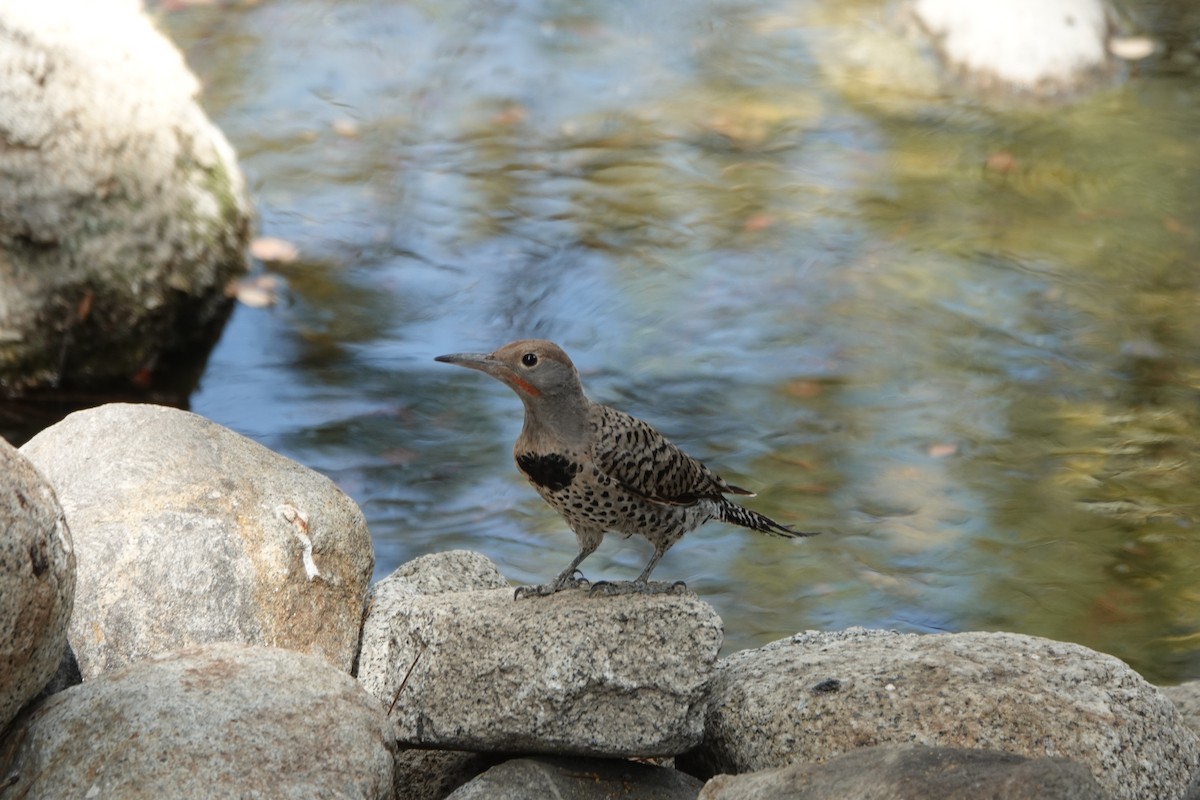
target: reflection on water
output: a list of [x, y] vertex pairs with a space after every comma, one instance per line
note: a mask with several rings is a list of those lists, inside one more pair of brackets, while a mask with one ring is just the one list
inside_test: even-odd
[[[484, 551], [515, 581], [547, 580], [574, 554], [573, 538], [519, 477], [509, 456], [522, 408], [507, 389], [431, 362], [437, 353], [490, 348], [523, 335], [557, 339], [575, 358], [591, 396], [646, 419], [736, 483], [760, 490], [752, 507], [826, 535], [794, 543], [711, 524], [686, 538], [659, 565], [660, 578], [685, 580], [725, 618], [728, 650], [757, 645], [802, 629], [869, 625], [921, 631], [1004, 629], [1077, 641], [1124, 658], [1155, 681], [1200, 677], [1198, 397], [1199, 380], [1197, 79], [1148, 67], [1122, 87], [1068, 110], [1001, 115], [904, 90], [886, 98], [833, 84], [828, 42], [854, 39], [853, 22], [816, 17], [817, 3], [417, 3], [272, 1], [165, 13], [163, 21], [206, 83], [205, 105], [237, 146], [257, 192], [263, 232], [296, 242], [302, 259], [279, 270], [290, 286], [290, 303], [270, 310], [239, 309], [192, 404], [195, 409], [331, 476], [364, 507], [375, 537], [380, 575], [418, 554], [455, 547]], [[590, 578], [635, 577], [650, 552], [645, 541], [611, 539], [588, 562]], [[854, 18], [880, 20], [879, 4], [858, 1]]]

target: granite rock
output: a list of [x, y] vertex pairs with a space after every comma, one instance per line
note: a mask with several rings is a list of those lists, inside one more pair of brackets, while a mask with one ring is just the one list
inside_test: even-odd
[[591, 596], [586, 590], [567, 590], [551, 596], [515, 599], [512, 588], [420, 593], [421, 577], [410, 572], [407, 577], [392, 576], [376, 586], [364, 628], [358, 675], [363, 684], [389, 707], [401, 745], [426, 748], [614, 757], [674, 755], [698, 744], [702, 729], [705, 692], [722, 638], [721, 621], [712, 608], [691, 594]]
[[1171, 702], [1121, 661], [1078, 645], [1010, 633], [972, 633], [921, 635], [854, 629], [837, 632], [808, 632], [721, 660], [711, 688], [704, 744], [684, 760], [698, 774], [741, 773], [783, 766], [798, 761], [824, 761], [841, 753], [875, 745], [922, 745], [1001, 750], [1033, 758], [1063, 757], [1085, 764], [1106, 791], [1119, 800], [1181, 797], [1200, 758], [1195, 737]]
[[393, 800], [394, 745], [381, 707], [351, 677], [318, 657], [282, 649], [218, 643], [157, 655], [56, 694], [22, 716], [0, 745], [0, 774], [10, 777], [9, 796], [52, 800], [72, 798], [207, 798], [230, 797], [311, 798], [355, 798]]
[[71, 537], [64, 514], [50, 484], [23, 455], [0, 438], [0, 731], [10, 722], [22, 706], [37, 695], [55, 675], [67, 643], [67, 629], [75, 594], [75, 558]]
[[740, 775], [718, 775], [707, 782], [699, 796], [700, 800], [877, 800], [1100, 800], [1108, 798], [1085, 765], [1063, 759], [1031, 759], [1000, 751], [931, 747], [883, 747], [857, 749], [833, 758], [823, 764], [805, 763]]
[[367, 586], [373, 567], [373, 549], [360, 508], [327, 478], [193, 413], [158, 406], [113, 404], [75, 413], [35, 437], [21, 449], [54, 485], [71, 525], [78, 564], [76, 603], [69, 638], [85, 680], [156, 653], [207, 642], [230, 641], [281, 647], [319, 654], [348, 673], [356, 654]]

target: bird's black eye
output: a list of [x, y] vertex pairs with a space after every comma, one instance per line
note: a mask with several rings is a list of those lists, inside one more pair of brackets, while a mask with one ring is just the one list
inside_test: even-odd
[[522, 364], [527, 367], [534, 367], [538, 362], [538, 356], [534, 353], [530, 352], [524, 354], [521, 359]]

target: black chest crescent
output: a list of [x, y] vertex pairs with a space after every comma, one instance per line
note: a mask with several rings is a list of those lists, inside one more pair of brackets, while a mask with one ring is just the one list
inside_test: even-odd
[[549, 454], [541, 455], [530, 453], [516, 455], [516, 462], [519, 468], [534, 484], [552, 491], [558, 491], [570, 485], [582, 467], [561, 454]]

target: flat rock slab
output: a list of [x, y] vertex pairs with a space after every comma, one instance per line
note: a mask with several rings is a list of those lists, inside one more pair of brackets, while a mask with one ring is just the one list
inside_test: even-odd
[[877, 800], [1106, 800], [1107, 796], [1085, 766], [1062, 759], [1031, 759], [1000, 751], [919, 747], [865, 747], [836, 757], [823, 764], [807, 763], [740, 775], [718, 775], [705, 784], [698, 800], [846, 800], [851, 797]]
[[591, 596], [584, 590], [563, 591], [555, 595], [514, 600], [512, 588], [421, 595], [403, 579], [388, 578], [388, 587], [377, 587], [364, 629], [359, 677], [368, 690], [395, 709], [391, 712], [401, 745], [465, 750], [624, 757], [674, 755], [695, 746], [702, 736], [705, 691], [722, 639], [722, 623], [713, 608], [690, 594]]
[[543, 800], [550, 797], [565, 800], [688, 800], [695, 799], [702, 785], [698, 779], [672, 769], [628, 761], [579, 758], [557, 758], [541, 757], [510, 760], [493, 767], [449, 795], [448, 800]]
[[75, 559], [71, 536], [61, 507], [50, 484], [23, 455], [0, 438], [0, 731], [9, 723], [23, 705], [34, 697], [54, 676], [66, 646], [68, 623], [73, 605], [75, 590]]
[[76, 800], [83, 798], [355, 798], [393, 800], [393, 742], [381, 706], [350, 677], [318, 657], [280, 649], [218, 643], [156, 656], [58, 693], [21, 718], [0, 745], [0, 774], [13, 781], [4, 797]]
[[85, 680], [157, 653], [206, 642], [233, 641], [314, 652], [349, 673], [356, 654], [363, 608], [374, 559], [369, 533], [360, 508], [327, 478], [217, 424], [189, 412], [149, 405], [111, 404], [73, 414], [34, 437], [21, 449], [55, 487], [72, 530], [78, 567], [76, 599], [69, 637]]
[[1001, 750], [1036, 758], [1061, 756], [1086, 765], [1107, 793], [1121, 800], [1181, 798], [1200, 759], [1196, 737], [1185, 725], [1175, 705], [1121, 661], [1078, 645], [1007, 633], [920, 635], [852, 629], [839, 632], [802, 634], [722, 659], [713, 682], [704, 745], [690, 757], [692, 771], [740, 773], [784, 766], [795, 761], [824, 761], [843, 752], [880, 744], [941, 746]]

